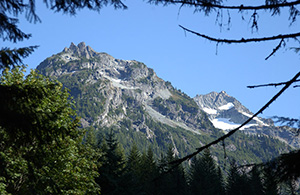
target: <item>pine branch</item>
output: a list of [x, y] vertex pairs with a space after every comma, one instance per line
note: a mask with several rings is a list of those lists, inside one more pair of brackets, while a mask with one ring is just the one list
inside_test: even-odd
[[79, 10], [85, 8], [96, 11], [100, 11], [104, 6], [112, 5], [116, 9], [127, 9], [127, 6], [120, 0], [95, 0], [75, 1], [67, 1], [49, 0], [45, 0], [46, 5], [50, 7], [50, 9], [55, 10], [53, 11], [59, 12], [61, 11], [67, 14], [75, 15], [78, 9]]
[[238, 40], [239, 39], [221, 39], [208, 36], [204, 34], [201, 34], [199, 33], [186, 28], [181, 25], [179, 25], [183, 30], [191, 33], [196, 35], [214, 42], [221, 43], [231, 44], [234, 43], [242, 43], [257, 42], [275, 40], [280, 39], [284, 39], [300, 37], [300, 32], [291, 34], [285, 34], [283, 35], [281, 34], [274, 36], [269, 37], [253, 38], [246, 39], [242, 38]]
[[[251, 86], [247, 86], [247, 88], [252, 88], [250, 89], [255, 88], [262, 87], [273, 86], [278, 87], [276, 86], [285, 85], [290, 81], [286, 82], [274, 83], [264, 84]], [[294, 81], [295, 82], [293, 83], [298, 82], [300, 81], [300, 79], [298, 79]]]
[[299, 76], [300, 78], [300, 72], [298, 72], [291, 80], [287, 82], [283, 88], [274, 96], [260, 109], [251, 117], [238, 127], [232, 130], [228, 133], [221, 137], [213, 141], [206, 145], [199, 148], [197, 148], [195, 152], [188, 155], [184, 157], [170, 163], [171, 164], [178, 165], [185, 161], [190, 159], [205, 149], [210, 147], [213, 145], [215, 145], [229, 137], [235, 133], [247, 124], [255, 117], [259, 114], [261, 113], [273, 103], [276, 99], [298, 79]]
[[31, 36], [31, 34], [26, 34], [20, 30], [17, 26], [18, 19], [8, 17], [8, 16], [0, 12], [0, 38], [2, 38], [4, 42], [5, 41], [7, 40], [15, 42], [19, 41], [23, 41], [23, 39], [29, 39]]
[[29, 47], [25, 47], [16, 49], [2, 48], [0, 51], [0, 70], [11, 66], [13, 67], [23, 64], [22, 58], [25, 58], [29, 56], [38, 46], [31, 46]]
[[149, 3], [153, 2], [157, 4], [159, 3], [170, 4], [179, 4], [192, 6], [197, 7], [206, 7], [222, 9], [244, 10], [264, 10], [271, 9], [269, 10], [276, 9], [285, 7], [289, 7], [293, 6], [298, 5], [300, 4], [300, 0], [295, 0], [297, 1], [279, 3], [273, 4], [269, 4], [254, 6], [246, 6], [242, 4], [238, 6], [228, 6], [224, 5], [216, 4], [206, 1], [202, 1], [180, 0], [150, 0]]
[[[275, 123], [279, 123], [281, 125], [286, 125], [290, 127], [300, 128], [300, 119], [291, 118], [287, 117], [283, 117], [276, 116], [272, 117]], [[299, 130], [294, 130], [297, 131]]]
[[34, 23], [39, 22], [41, 22], [41, 20], [38, 16], [35, 11], [35, 0], [29, 0], [29, 2], [27, 6], [26, 19], [30, 22], [32, 22], [33, 20]]
[[5, 1], [0, 1], [0, 10], [2, 13], [7, 12], [14, 15], [15, 16], [16, 16], [23, 12], [23, 11], [27, 6], [27, 5], [23, 3], [23, 2], [19, 0], [20, 1], [12, 0], [7, 0]]

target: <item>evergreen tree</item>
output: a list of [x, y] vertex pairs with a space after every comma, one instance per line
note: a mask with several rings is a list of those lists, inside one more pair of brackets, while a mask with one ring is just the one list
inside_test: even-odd
[[190, 190], [192, 194], [205, 194], [209, 195], [218, 194], [224, 194], [224, 191], [222, 177], [220, 171], [217, 167], [215, 162], [211, 155], [209, 150], [205, 150], [205, 151], [202, 157], [198, 158], [197, 157], [192, 159], [189, 176], [189, 180]]
[[124, 194], [138, 194], [142, 192], [142, 188], [141, 179], [143, 176], [142, 174], [141, 176], [141, 155], [137, 147], [135, 143], [131, 148], [130, 152], [127, 158], [126, 167], [126, 172], [123, 178], [122, 184], [129, 187], [125, 188]]
[[246, 195], [251, 194], [251, 188], [248, 182], [248, 178], [247, 175], [239, 170], [235, 162], [236, 161], [232, 162], [230, 167], [227, 179], [226, 189], [227, 195]]
[[121, 186], [121, 180], [125, 170], [125, 155], [123, 150], [117, 141], [114, 134], [112, 132], [107, 135], [105, 139], [101, 145], [101, 152], [103, 153], [100, 159], [99, 159], [102, 165], [101, 166], [98, 170], [98, 171], [100, 175], [96, 180], [96, 181], [100, 186], [102, 195], [103, 194], [119, 194], [124, 191], [123, 190]]
[[275, 167], [275, 163], [270, 162], [264, 167], [263, 172], [263, 176], [264, 184], [263, 182], [264, 189], [264, 193], [267, 195], [278, 195], [279, 193], [279, 183], [278, 179], [273, 171]]
[[159, 192], [162, 194], [181, 194], [179, 195], [187, 194], [187, 185], [184, 170], [181, 164], [177, 166], [175, 166], [171, 164], [170, 163], [178, 159], [178, 157], [174, 154], [173, 149], [172, 147], [169, 147], [166, 155], [162, 155], [161, 159], [160, 160], [160, 175], [158, 180], [160, 185], [159, 186]]
[[142, 185], [143, 191], [146, 194], [157, 194], [157, 191], [159, 184], [156, 178], [157, 178], [159, 174], [158, 169], [151, 146], [147, 150], [147, 152], [143, 152], [141, 159], [141, 165], [140, 180]]
[[262, 181], [260, 175], [260, 170], [255, 166], [254, 166], [251, 171], [250, 174], [249, 184], [248, 185], [250, 186], [251, 190], [251, 194], [256, 195], [264, 195], [264, 191]]

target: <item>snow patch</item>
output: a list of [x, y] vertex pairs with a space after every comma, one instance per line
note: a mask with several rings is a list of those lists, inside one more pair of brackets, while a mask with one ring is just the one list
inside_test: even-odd
[[124, 89], [131, 89], [133, 90], [138, 88], [136, 87], [130, 87], [125, 85], [120, 82], [123, 80], [113, 78], [103, 74], [102, 72], [98, 72], [104, 77], [112, 82], [112, 85], [119, 88]]
[[[240, 126], [240, 124], [232, 123], [234, 122], [228, 121], [231, 119], [223, 118], [216, 118], [211, 121], [215, 127], [223, 130], [231, 130], [236, 128]], [[257, 126], [257, 124], [248, 124], [241, 128], [241, 130], [243, 130], [252, 126]]]
[[234, 108], [234, 104], [230, 102], [231, 103], [228, 103], [225, 105], [219, 107], [218, 109], [221, 110], [228, 110], [232, 108], [233, 106]]
[[217, 114], [217, 110], [210, 108], [204, 107], [203, 110], [204, 111], [209, 114]]
[[[266, 124], [258, 118], [256, 117], [254, 117], [253, 120], [257, 121], [259, 123], [264, 126], [268, 126], [270, 125]], [[252, 118], [252, 115], [245, 112], [239, 112], [242, 114], [250, 118], [251, 116]]]

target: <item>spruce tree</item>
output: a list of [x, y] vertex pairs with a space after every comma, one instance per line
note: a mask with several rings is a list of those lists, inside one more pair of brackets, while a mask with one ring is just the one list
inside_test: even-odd
[[254, 166], [251, 171], [250, 174], [249, 182], [248, 186], [249, 185], [251, 189], [251, 194], [256, 195], [264, 195], [264, 193], [263, 186], [260, 174], [260, 170], [255, 166]]
[[96, 181], [100, 186], [102, 195], [103, 194], [120, 194], [123, 190], [121, 186], [121, 180], [125, 170], [125, 156], [124, 152], [116, 139], [114, 134], [111, 131], [106, 137], [102, 144], [101, 145], [101, 151], [103, 154], [100, 159], [101, 164], [103, 165], [98, 169], [98, 171], [100, 175], [96, 180]]
[[126, 169], [122, 182], [123, 185], [128, 186], [127, 189], [125, 186], [124, 190], [125, 188], [124, 194], [138, 194], [142, 192], [142, 188], [141, 179], [143, 177], [141, 173], [141, 155], [137, 147], [134, 143], [127, 158], [126, 165]]
[[248, 178], [246, 174], [242, 172], [239, 169], [235, 161], [234, 160], [231, 164], [228, 175], [227, 180], [226, 189], [227, 195], [246, 195], [251, 194], [251, 191], [250, 186], [248, 182]]
[[183, 167], [181, 164], [177, 166], [171, 163], [179, 158], [174, 154], [173, 149], [172, 147], [169, 147], [166, 155], [162, 155], [160, 161], [159, 165], [160, 171], [159, 181], [160, 185], [159, 188], [159, 192], [162, 194], [176, 194], [180, 195], [187, 194], [187, 186], [186, 179]]
[[267, 195], [278, 195], [279, 193], [278, 188], [279, 190], [279, 183], [278, 179], [275, 174], [274, 171], [275, 163], [270, 162], [264, 167], [263, 174], [263, 178], [264, 184], [263, 182], [264, 189], [264, 193]]
[[222, 183], [222, 177], [220, 171], [217, 167], [215, 162], [211, 155], [209, 150], [205, 150], [205, 151], [202, 157], [198, 158], [193, 158], [191, 164], [189, 176], [189, 180], [190, 190], [192, 194], [202, 194], [211, 195], [224, 194], [224, 191]]
[[158, 169], [155, 158], [154, 157], [153, 151], [151, 147], [149, 147], [146, 152], [143, 152], [141, 159], [141, 165], [140, 180], [142, 185], [143, 191], [146, 194], [157, 194], [158, 184], [159, 186], [158, 180], [156, 180], [159, 174]]

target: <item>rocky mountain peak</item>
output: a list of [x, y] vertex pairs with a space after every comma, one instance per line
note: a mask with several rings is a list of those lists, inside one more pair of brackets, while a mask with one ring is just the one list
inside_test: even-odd
[[77, 46], [72, 42], [69, 48], [64, 48], [63, 52], [65, 52], [73, 54], [80, 57], [86, 57], [84, 58], [89, 59], [93, 57], [96, 53], [90, 46], [86, 46], [85, 42], [80, 42]]
[[228, 95], [225, 91], [220, 91], [222, 92], [212, 92], [208, 94], [204, 95], [198, 95], [193, 99], [196, 101], [200, 108], [204, 109], [206, 108], [218, 110], [223, 110], [225, 109], [221, 109], [225, 106], [226, 108], [226, 105], [230, 107], [230, 108], [234, 106], [239, 109], [242, 109], [246, 111], [246, 108], [242, 107], [242, 106], [235, 98]]
[[[245, 121], [254, 114], [244, 106], [236, 99], [228, 94], [224, 91], [222, 91], [218, 93], [216, 92], [212, 92], [208, 94], [204, 95], [197, 95], [194, 99], [200, 108], [209, 115], [210, 119], [215, 126], [216, 127], [221, 129], [226, 130], [234, 128]], [[260, 119], [257, 118], [249, 123], [252, 125], [263, 125], [268, 126]]]
[[[216, 128], [223, 129], [221, 130], [227, 131], [231, 130], [239, 126], [251, 117], [254, 114], [244, 106], [236, 99], [228, 94], [224, 91], [219, 92], [221, 93], [214, 92], [204, 95], [197, 95], [194, 99], [199, 107], [201, 109], [208, 115], [210, 120]], [[278, 127], [274, 126], [274, 122], [270, 119], [266, 119], [258, 117], [254, 117], [254, 119], [241, 129], [241, 130], [247, 134], [253, 134], [261, 136], [269, 136], [280, 140], [288, 144], [292, 147], [300, 148], [299, 137], [295, 137], [292, 132], [293, 131], [288, 130], [288, 127]]]

